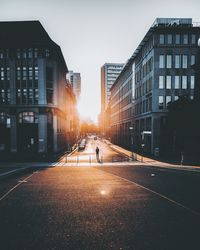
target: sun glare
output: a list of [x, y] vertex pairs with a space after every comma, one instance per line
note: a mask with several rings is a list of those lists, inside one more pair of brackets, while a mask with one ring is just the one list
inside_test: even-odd
[[92, 105], [91, 104], [89, 101], [90, 100], [83, 100], [81, 99], [78, 103], [77, 107], [79, 115], [81, 119], [88, 119], [86, 120], [90, 119], [95, 122], [97, 121], [97, 118], [98, 114], [96, 110], [96, 104]]

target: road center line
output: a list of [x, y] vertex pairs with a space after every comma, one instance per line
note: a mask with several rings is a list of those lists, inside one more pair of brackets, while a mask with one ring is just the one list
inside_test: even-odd
[[2, 196], [0, 197], [0, 201], [1, 201], [5, 198], [14, 190], [19, 186], [24, 183], [35, 174], [35, 172], [33, 173], [29, 176], [25, 178], [25, 179], [21, 181], [7, 192]]
[[135, 182], [119, 176], [115, 174], [102, 170], [101, 170], [97, 169], [102, 172], [107, 173], [116, 177], [118, 177], [118, 178], [133, 184], [139, 187], [156, 195], [166, 200], [167, 200], [172, 203], [190, 212], [195, 215], [200, 216], [200, 213], [190, 208], [185, 206], [182, 204], [171, 199], [166, 196], [159, 193], [150, 189]]

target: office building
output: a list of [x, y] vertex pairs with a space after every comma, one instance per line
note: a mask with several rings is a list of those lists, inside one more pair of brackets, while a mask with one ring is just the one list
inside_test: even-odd
[[76, 73], [72, 71], [69, 71], [67, 77], [69, 81], [72, 86], [74, 92], [78, 102], [79, 98], [80, 100], [81, 90], [81, 75], [80, 73]]
[[2, 35], [0, 41], [0, 138], [0, 155], [3, 157], [11, 154], [17, 157], [31, 157], [52, 155], [66, 150], [68, 133], [71, 133], [73, 117], [69, 116], [69, 112], [67, 112], [68, 106], [72, 104], [75, 109], [75, 100], [69, 103], [72, 90], [66, 83], [66, 75], [68, 71], [63, 55], [59, 46], [53, 42], [39, 21], [21, 21], [17, 22], [0, 22], [0, 30]]
[[108, 113], [109, 112], [105, 110], [107, 110], [110, 99], [110, 89], [112, 86], [114, 82], [122, 70], [124, 65], [125, 64], [115, 63], [105, 63], [101, 68], [101, 116], [100, 114], [101, 120], [101, 125], [100, 123], [102, 133], [105, 134], [106, 132], [106, 126], [107, 122], [105, 119], [107, 118], [106, 113]]
[[[132, 121], [133, 129], [134, 148], [139, 151], [143, 150], [147, 153], [156, 154], [165, 154], [170, 150], [167, 144], [167, 134], [165, 130], [166, 117], [169, 103], [175, 101], [181, 96], [186, 95], [192, 99], [194, 98], [195, 80], [195, 73], [191, 66], [195, 63], [198, 50], [197, 41], [200, 36], [200, 26], [192, 22], [192, 18], [157, 18], [127, 63], [125, 67], [129, 67], [132, 75], [132, 83], [133, 99], [134, 117]], [[122, 71], [120, 75], [114, 84], [111, 90], [111, 100], [116, 103], [119, 102], [120, 95], [114, 99], [115, 95], [115, 85], [119, 84], [118, 89], [124, 85], [129, 80], [129, 75], [126, 71]], [[113, 112], [114, 104], [111, 105], [111, 130], [116, 134], [122, 133], [113, 128], [117, 126], [120, 127], [120, 119], [114, 118]], [[118, 136], [119, 144], [122, 144], [122, 140]]]

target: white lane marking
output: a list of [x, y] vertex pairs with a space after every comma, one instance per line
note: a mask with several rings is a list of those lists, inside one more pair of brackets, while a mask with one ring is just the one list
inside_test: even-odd
[[32, 173], [31, 175], [27, 177], [23, 180], [21, 181], [7, 192], [2, 196], [0, 197], [0, 201], [1, 201], [6, 197], [14, 190], [23, 183], [25, 182], [35, 174], [36, 173]]
[[118, 177], [118, 178], [128, 182], [134, 184], [139, 187], [156, 195], [161, 197], [161, 198], [165, 199], [174, 204], [182, 208], [183, 208], [188, 211], [195, 215], [200, 216], [200, 213], [190, 208], [185, 206], [182, 204], [171, 199], [166, 196], [159, 193], [150, 189], [139, 184], [135, 182], [119, 176], [115, 174], [107, 172], [103, 170], [101, 170], [97, 169], [102, 172], [107, 173], [116, 177]]

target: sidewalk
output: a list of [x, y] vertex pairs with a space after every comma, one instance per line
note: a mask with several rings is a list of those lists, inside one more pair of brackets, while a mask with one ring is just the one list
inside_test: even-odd
[[153, 159], [145, 156], [141, 156], [141, 155], [134, 152], [132, 152], [121, 147], [117, 145], [113, 144], [109, 141], [108, 140], [104, 140], [104, 141], [109, 147], [115, 151], [120, 153], [130, 158], [132, 158], [133, 155], [135, 157], [133, 158], [141, 164], [142, 163], [146, 165], [158, 167], [165, 168], [170, 168], [178, 170], [183, 170], [196, 171], [200, 172], [200, 166], [183, 165], [170, 163], [165, 162]]

